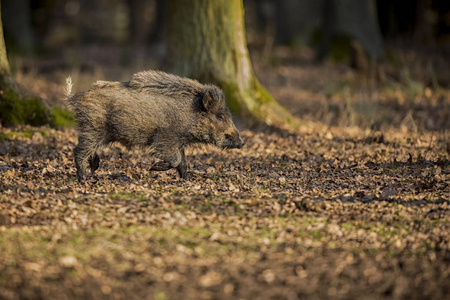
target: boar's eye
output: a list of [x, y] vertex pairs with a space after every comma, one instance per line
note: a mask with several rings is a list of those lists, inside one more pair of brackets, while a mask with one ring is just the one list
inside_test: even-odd
[[224, 114], [218, 114], [217, 116], [216, 114], [217, 119], [221, 121], [225, 121], [226, 119]]

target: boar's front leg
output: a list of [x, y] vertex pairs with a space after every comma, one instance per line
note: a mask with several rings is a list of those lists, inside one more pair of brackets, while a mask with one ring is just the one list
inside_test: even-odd
[[190, 179], [190, 176], [188, 172], [187, 171], [187, 166], [185, 153], [183, 148], [180, 151], [181, 156], [181, 160], [178, 166], [177, 165], [177, 170], [179, 174], [180, 177], [187, 180]]
[[166, 171], [176, 167], [180, 177], [184, 179], [189, 179], [189, 175], [187, 171], [186, 157], [185, 156], [184, 149], [177, 149], [179, 150], [174, 150], [170, 152], [165, 151], [163, 155], [160, 156], [162, 160], [154, 164], [150, 169], [152, 171]]

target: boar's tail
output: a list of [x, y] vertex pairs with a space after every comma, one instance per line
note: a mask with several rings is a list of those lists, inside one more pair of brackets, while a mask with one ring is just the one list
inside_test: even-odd
[[66, 78], [66, 85], [64, 89], [64, 93], [66, 100], [69, 100], [70, 102], [70, 98], [72, 97], [72, 90], [73, 84], [71, 76], [70, 76]]

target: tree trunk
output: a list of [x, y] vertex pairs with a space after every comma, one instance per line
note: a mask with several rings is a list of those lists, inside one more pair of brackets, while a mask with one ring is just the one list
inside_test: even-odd
[[32, 22], [31, 0], [10, 0], [3, 2], [3, 24], [8, 47], [8, 50], [13, 49], [14, 51], [24, 55], [29, 55], [34, 54], [36, 42]]
[[0, 4], [0, 78], [4, 78], [5, 77], [10, 76], [10, 68], [7, 57], [3, 31], [3, 26], [1, 16], [1, 1]]
[[231, 111], [243, 117], [250, 116], [269, 125], [292, 127], [298, 125], [298, 120], [276, 102], [268, 92], [263, 88], [254, 74], [247, 49], [243, 18], [243, 5], [242, 0], [193, 0], [171, 0], [168, 7], [167, 50], [167, 66], [169, 70], [182, 76], [192, 77], [204, 82], [215, 83], [222, 87], [226, 96], [228, 105]]
[[324, 0], [274, 0], [276, 11], [276, 38], [278, 44], [291, 45], [296, 45], [298, 46], [311, 43], [312, 37], [320, 25], [321, 21], [320, 17], [324, 4]]
[[42, 125], [50, 123], [52, 118], [48, 109], [40, 99], [26, 92], [15, 82], [11, 76], [10, 68], [7, 57], [3, 33], [3, 27], [1, 19], [1, 1], [0, 3], [0, 121], [1, 125], [11, 126], [12, 125], [21, 124]]
[[345, 35], [359, 42], [373, 59], [379, 60], [383, 55], [383, 39], [379, 27], [375, 0], [325, 0], [323, 11], [323, 37], [318, 56], [319, 60], [324, 58], [330, 49], [332, 38], [337, 35]]
[[170, 0], [156, 0], [156, 19], [153, 26], [153, 29], [150, 35], [150, 42], [153, 44], [164, 44], [165, 38], [166, 25], [167, 15], [167, 7], [168, 3], [166, 3]]
[[144, 12], [145, 6], [149, 4], [142, 0], [127, 0], [127, 3], [129, 11], [129, 21], [130, 25], [129, 32], [129, 39], [133, 46], [136, 47], [145, 43], [147, 33], [145, 29], [146, 29], [146, 22]]

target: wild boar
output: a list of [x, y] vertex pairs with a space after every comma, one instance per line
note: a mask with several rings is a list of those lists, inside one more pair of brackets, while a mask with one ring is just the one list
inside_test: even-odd
[[244, 144], [239, 132], [232, 120], [230, 112], [226, 105], [223, 91], [215, 85], [202, 84], [194, 80], [180, 77], [160, 71], [143, 71], [133, 75], [130, 81], [122, 82], [97, 81], [86, 91], [71, 95], [72, 83], [70, 76], [67, 80], [66, 95], [75, 115], [78, 125], [78, 144], [74, 150], [74, 155], [77, 172], [77, 179], [81, 183], [88, 164], [93, 174], [99, 167], [100, 160], [97, 151], [111, 143], [118, 142], [129, 148], [136, 146], [147, 147], [161, 160], [149, 169], [162, 172], [176, 167], [180, 178], [189, 179], [185, 154], [185, 147], [197, 144], [207, 144], [214, 145], [223, 149], [242, 148]]

